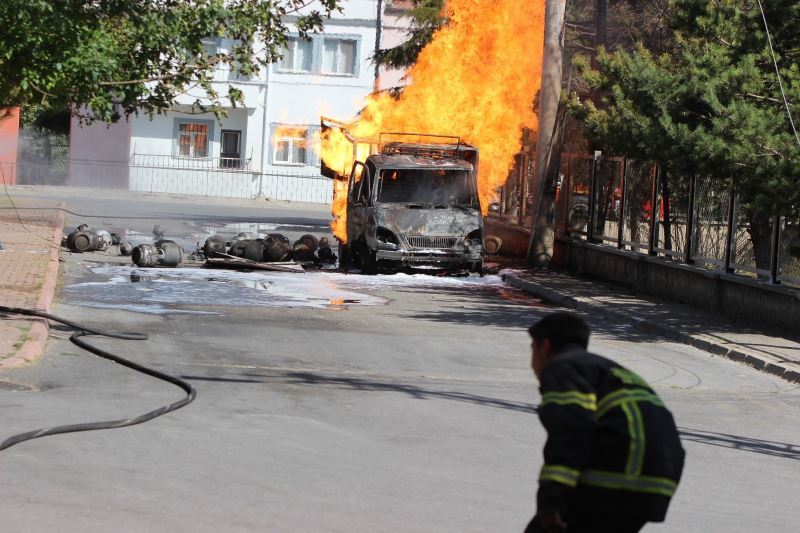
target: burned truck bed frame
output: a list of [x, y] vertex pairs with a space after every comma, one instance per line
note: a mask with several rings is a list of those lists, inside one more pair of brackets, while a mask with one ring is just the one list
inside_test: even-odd
[[[347, 182], [346, 239], [340, 239], [340, 258], [342, 265], [357, 264], [364, 273], [404, 270], [462, 271], [483, 272], [483, 221], [477, 191], [478, 150], [455, 136], [397, 132], [380, 133], [378, 140], [354, 137], [348, 130], [348, 125], [330, 119], [322, 118], [323, 137], [330, 128], [338, 128], [353, 146], [352, 164], [349, 169], [332, 169], [323, 162], [321, 166], [322, 175]], [[396, 183], [398, 177], [413, 183], [419, 180], [419, 189], [406, 198], [384, 198], [384, 183]], [[411, 198], [425, 187], [431, 190], [438, 185], [447, 200]]]

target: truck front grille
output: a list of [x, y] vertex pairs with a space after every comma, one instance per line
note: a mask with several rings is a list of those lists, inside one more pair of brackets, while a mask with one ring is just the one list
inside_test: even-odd
[[416, 249], [451, 249], [456, 245], [457, 237], [422, 236], [407, 236], [406, 238], [410, 246]]

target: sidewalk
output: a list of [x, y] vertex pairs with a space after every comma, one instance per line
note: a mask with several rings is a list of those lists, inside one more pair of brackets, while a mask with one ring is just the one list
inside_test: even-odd
[[797, 332], [771, 332], [737, 323], [723, 315], [682, 304], [658, 300], [634, 294], [627, 288], [603, 282], [551, 271], [505, 271], [502, 276], [505, 282], [554, 304], [605, 317], [614, 321], [632, 325], [638, 329], [663, 336], [736, 361], [742, 362], [762, 371], [777, 375], [791, 382], [800, 383], [800, 324]]
[[[52, 210], [19, 211], [27, 231], [22, 227], [13, 210], [0, 210], [0, 242], [3, 248], [0, 252], [0, 305], [30, 308], [48, 311], [55, 292], [59, 265], [59, 249], [63, 228], [63, 213]], [[43, 353], [48, 334], [48, 326], [46, 320], [12, 319], [0, 315], [0, 369], [20, 365], [35, 360]], [[5, 205], [8, 201], [0, 198], [0, 205]]]

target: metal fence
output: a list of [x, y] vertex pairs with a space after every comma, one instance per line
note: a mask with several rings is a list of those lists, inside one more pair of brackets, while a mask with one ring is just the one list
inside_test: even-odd
[[333, 180], [316, 174], [284, 172], [267, 172], [258, 175], [259, 179], [258, 191], [260, 196], [282, 200], [327, 204], [332, 203], [333, 195]]
[[559, 234], [619, 248], [755, 278], [774, 284], [781, 282], [800, 287], [800, 218], [797, 214], [765, 215], [747, 208], [740, 195], [731, 187], [720, 187], [719, 181], [700, 176], [690, 178], [668, 175], [656, 165], [613, 157], [602, 157], [598, 154], [562, 154], [562, 174], [557, 192], [556, 229]]
[[159, 193], [243, 199], [264, 197], [279, 200], [328, 204], [332, 202], [333, 182], [317, 173], [279, 169], [262, 172], [252, 169], [250, 159], [216, 158], [205, 158], [201, 160], [166, 156], [136, 154], [128, 162], [69, 159], [63, 162], [31, 161], [21, 161], [17, 163], [2, 163], [3, 174], [9, 183], [109, 188], [151, 193]]
[[515, 159], [514, 165], [504, 186], [500, 188], [498, 200], [490, 206], [490, 210], [501, 220], [522, 226], [530, 226], [532, 222], [534, 166], [535, 156], [535, 146], [525, 146]]

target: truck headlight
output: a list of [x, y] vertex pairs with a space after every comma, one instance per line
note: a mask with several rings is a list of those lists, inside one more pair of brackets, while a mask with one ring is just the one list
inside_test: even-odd
[[477, 229], [467, 234], [467, 242], [470, 246], [475, 247], [483, 247], [483, 235], [481, 229]]
[[376, 232], [376, 237], [378, 244], [378, 248], [386, 250], [396, 250], [399, 245], [399, 241], [396, 235], [388, 229], [383, 227], [379, 227]]

